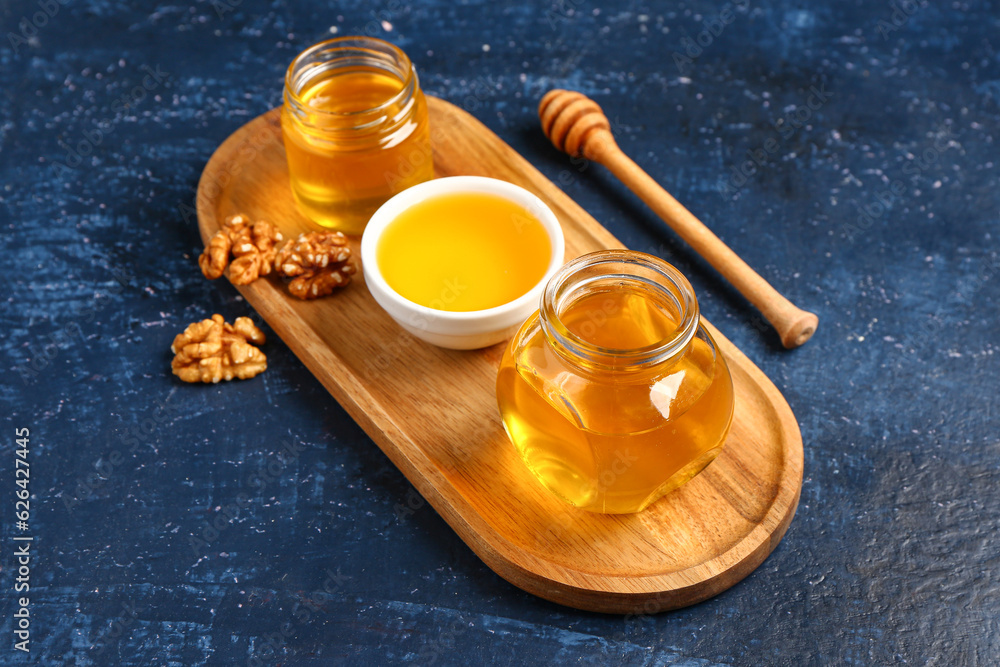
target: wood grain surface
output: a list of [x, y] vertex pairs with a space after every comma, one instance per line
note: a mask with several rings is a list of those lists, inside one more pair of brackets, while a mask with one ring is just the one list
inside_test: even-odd
[[[347, 289], [319, 301], [303, 302], [290, 297], [280, 279], [268, 278], [239, 288], [241, 293], [473, 551], [500, 576], [535, 595], [576, 608], [615, 613], [652, 613], [697, 603], [730, 587], [757, 567], [777, 545], [794, 515], [801, 489], [803, 454], [799, 428], [785, 399], [760, 370], [711, 325], [705, 322], [731, 366], [736, 396], [734, 423], [723, 453], [700, 476], [637, 515], [599, 515], [571, 508], [544, 489], [524, 466], [502, 429], [495, 398], [495, 380], [503, 344], [470, 353], [432, 347], [403, 332], [374, 302], [359, 274]], [[206, 242], [227, 215], [242, 212], [277, 223], [287, 235], [313, 228], [296, 210], [290, 191], [277, 109], [244, 125], [220, 146], [206, 167], [199, 184], [197, 206], [201, 236]], [[480, 122], [447, 102], [429, 96], [436, 175], [484, 175], [513, 182], [535, 193], [553, 209], [565, 231], [568, 259], [590, 251], [623, 246], [597, 222]]]

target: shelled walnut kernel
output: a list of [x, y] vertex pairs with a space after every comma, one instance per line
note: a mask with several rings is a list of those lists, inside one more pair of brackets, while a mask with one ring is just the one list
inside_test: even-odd
[[[230, 281], [236, 285], [243, 285], [251, 283], [261, 276], [266, 276], [272, 271], [277, 242], [283, 240], [281, 233], [271, 224], [262, 220], [251, 224], [245, 215], [237, 214], [226, 219], [222, 228], [212, 238], [199, 259], [199, 265], [206, 278], [213, 280], [221, 276], [226, 267], [230, 267]], [[234, 260], [230, 265], [230, 254]]]
[[250, 379], [267, 369], [266, 356], [256, 346], [265, 343], [265, 336], [248, 317], [237, 318], [232, 325], [226, 323], [221, 315], [215, 313], [212, 318], [193, 323], [174, 339], [171, 350], [175, 355], [171, 365], [174, 374], [186, 382], [216, 383], [221, 380]]
[[350, 262], [351, 250], [347, 243], [347, 239], [341, 232], [313, 232], [305, 234], [301, 234], [295, 240], [291, 240], [277, 252], [274, 265], [278, 274], [293, 279], [289, 284], [289, 292], [298, 298], [308, 300], [328, 295], [338, 288], [347, 285], [356, 269]]

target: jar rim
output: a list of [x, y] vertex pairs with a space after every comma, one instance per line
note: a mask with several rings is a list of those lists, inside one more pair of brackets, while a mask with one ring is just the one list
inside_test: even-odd
[[[665, 361], [683, 351], [695, 336], [700, 322], [699, 306], [692, 285], [678, 269], [658, 257], [637, 251], [616, 249], [598, 251], [583, 255], [565, 264], [548, 281], [542, 295], [540, 309], [540, 319], [543, 330], [557, 349], [589, 364], [607, 368], [643, 368]], [[573, 293], [587, 286], [576, 279], [585, 269], [605, 267], [612, 270], [600, 277], [616, 276], [640, 278], [639, 274], [628, 272], [629, 265], [657, 278], [657, 283], [676, 305], [679, 317], [676, 328], [662, 339], [649, 345], [633, 348], [607, 348], [593, 343], [570, 330], [560, 318], [561, 307]]]
[[416, 88], [417, 77], [415, 67], [403, 50], [389, 42], [375, 37], [359, 36], [342, 36], [318, 42], [299, 53], [288, 66], [285, 76], [285, 95], [299, 107], [305, 106], [296, 87], [295, 76], [308, 58], [312, 57], [323, 51], [336, 50], [368, 50], [377, 55], [395, 57], [398, 61], [398, 70], [401, 75], [402, 86], [398, 92], [379, 105], [354, 111], [342, 112], [310, 107], [310, 113], [320, 114], [333, 118], [347, 118], [358, 117], [379, 112], [402, 102], [411, 96]]

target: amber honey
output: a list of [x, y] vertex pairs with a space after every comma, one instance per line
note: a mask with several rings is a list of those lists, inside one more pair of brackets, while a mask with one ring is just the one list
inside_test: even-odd
[[574, 261], [584, 265], [583, 275], [574, 278], [573, 266], [551, 279], [540, 312], [528, 320], [512, 341], [501, 363], [497, 384], [498, 402], [507, 432], [527, 466], [546, 487], [571, 504], [587, 510], [608, 513], [635, 513], [692, 478], [718, 455], [728, 434], [733, 412], [733, 390], [728, 368], [707, 332], [698, 323], [696, 301], [682, 298], [690, 286], [676, 270], [666, 275], [679, 283], [665, 287], [655, 282], [655, 271], [641, 271], [628, 263], [641, 254], [615, 250], [603, 267], [592, 255]]
[[282, 112], [282, 128], [292, 192], [300, 210], [318, 225], [352, 234], [360, 234], [372, 213], [392, 195], [434, 176], [426, 101], [420, 88], [414, 68], [403, 52], [388, 43], [372, 38], [341, 38], [317, 44], [295, 58], [286, 77], [285, 102]]
[[544, 226], [527, 208], [502, 196], [475, 192], [462, 192], [433, 196], [406, 209], [387, 226], [380, 236], [377, 257], [380, 272], [392, 289], [411, 302], [439, 310], [458, 311], [484, 310], [508, 303], [523, 295], [542, 280], [550, 263], [552, 246]]

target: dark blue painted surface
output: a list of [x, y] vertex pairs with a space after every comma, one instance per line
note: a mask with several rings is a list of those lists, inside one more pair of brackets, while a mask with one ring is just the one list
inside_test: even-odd
[[[0, 4], [0, 216], [3, 232], [3, 431], [0, 482], [3, 609], [0, 662], [89, 665], [488, 663], [694, 665], [995, 664], [1000, 654], [1000, 587], [997, 315], [1000, 279], [996, 134], [1000, 117], [1000, 8], [994, 3], [791, 2], [594, 3], [400, 2], [288, 5], [225, 1], [138, 8], [107, 2], [37, 3]], [[405, 514], [398, 507], [420, 504], [409, 484], [275, 336], [266, 344], [269, 371], [251, 382], [186, 386], [169, 375], [169, 341], [189, 322], [220, 311], [230, 320], [250, 310], [229, 284], [203, 280], [194, 259], [201, 246], [193, 219], [184, 219], [200, 173], [215, 147], [241, 124], [278, 103], [284, 67], [299, 50], [330, 35], [366, 31], [396, 42], [414, 57], [426, 90], [467, 107], [633, 248], [661, 253], [691, 277], [706, 315], [777, 383], [803, 425], [806, 469], [799, 511], [782, 544], [757, 572], [721, 596], [677, 613], [631, 619], [578, 612], [535, 599], [494, 576], [427, 505]], [[782, 352], [772, 331], [753, 328], [755, 313], [600, 167], [580, 171], [544, 141], [533, 112], [539, 96], [555, 85], [584, 91], [616, 118], [620, 144], [787, 296], [822, 316], [818, 335], [798, 352]], [[15, 535], [32, 535], [30, 654], [15, 652]], [[14, 525], [14, 427], [30, 427], [31, 527], [23, 533]], [[764, 163], [745, 181], [732, 175], [749, 151]]]

